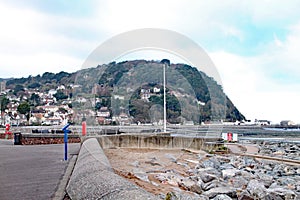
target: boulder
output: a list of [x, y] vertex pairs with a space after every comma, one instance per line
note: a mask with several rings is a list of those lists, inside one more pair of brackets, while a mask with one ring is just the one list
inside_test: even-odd
[[231, 178], [239, 174], [241, 174], [240, 171], [240, 170], [234, 168], [232, 169], [228, 169], [222, 170], [222, 175], [223, 179], [226, 179]]
[[219, 161], [216, 157], [213, 157], [211, 158], [207, 160], [206, 160], [202, 163], [205, 168], [209, 168], [209, 167], [217, 169], [221, 166], [219, 165], [221, 165]]
[[217, 179], [217, 176], [207, 173], [201, 173], [200, 176], [201, 180], [205, 183], [210, 182], [213, 180]]
[[228, 185], [229, 183], [232, 187], [240, 189], [245, 189], [247, 186], [249, 181], [245, 179], [245, 178], [241, 176], [237, 176], [237, 177], [232, 178], [228, 180]]
[[263, 183], [258, 181], [259, 180], [250, 180], [250, 181], [247, 186], [247, 190], [249, 191], [250, 195], [256, 198], [263, 199], [266, 193], [266, 189]]
[[253, 158], [249, 157], [244, 157], [243, 160], [244, 165], [247, 166], [253, 166], [257, 164], [257, 163]]
[[265, 198], [263, 199], [266, 200], [283, 200], [280, 196], [272, 194], [266, 194]]
[[178, 185], [186, 190], [190, 190], [191, 187], [196, 184], [196, 182], [188, 178], [186, 178], [182, 179], [179, 183], [178, 181]]
[[210, 200], [207, 197], [203, 196], [201, 196], [194, 194], [183, 192], [174, 191], [172, 192], [167, 193], [165, 198], [163, 199], [170, 200], [197, 200], [201, 199], [206, 200]]
[[219, 168], [221, 169], [219, 170], [231, 169], [236, 168], [230, 163], [226, 163], [222, 164]]
[[247, 190], [243, 190], [242, 192], [238, 194], [238, 200], [254, 200], [251, 196]]
[[258, 172], [260, 173], [256, 173], [257, 176], [259, 180], [263, 183], [265, 187], [269, 187], [273, 182], [273, 177], [264, 173]]
[[207, 191], [213, 188], [216, 188], [218, 186], [219, 182], [215, 181], [211, 181], [213, 182], [204, 183], [203, 182], [201, 186], [203, 190]]
[[215, 200], [232, 200], [232, 198], [224, 194], [220, 194], [222, 195], [218, 195], [214, 198], [212, 199]]
[[203, 195], [210, 197], [208, 198], [213, 198], [219, 195], [223, 194], [227, 195], [232, 198], [236, 198], [237, 197], [236, 190], [235, 188], [229, 187], [217, 187], [213, 188], [203, 193]]
[[271, 195], [279, 197], [282, 199], [297, 199], [298, 197], [298, 195], [294, 192], [291, 190], [280, 187], [281, 188], [275, 188], [267, 189], [267, 192]]
[[219, 177], [221, 174], [218, 170], [210, 167], [206, 168], [201, 168], [197, 169], [197, 174], [200, 175], [204, 173], [206, 173], [217, 176]]

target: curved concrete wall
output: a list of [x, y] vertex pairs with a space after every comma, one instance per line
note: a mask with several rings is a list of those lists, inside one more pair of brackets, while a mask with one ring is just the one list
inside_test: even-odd
[[103, 149], [115, 147], [128, 148], [151, 148], [174, 149], [183, 149], [204, 150], [208, 150], [216, 148], [221, 144], [217, 143], [223, 139], [217, 138], [204, 138], [182, 137], [169, 136], [159, 135], [102, 135], [104, 136], [98, 137], [98, 141]]
[[158, 199], [157, 197], [149, 193], [137, 186], [123, 178], [115, 174], [108, 160], [98, 142], [96, 138], [92, 138], [85, 141], [82, 145], [75, 167], [67, 187], [67, 192], [71, 199], [120, 199], [124, 200], [147, 199]]

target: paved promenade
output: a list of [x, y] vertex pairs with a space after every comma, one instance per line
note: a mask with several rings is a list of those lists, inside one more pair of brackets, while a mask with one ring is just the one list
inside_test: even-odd
[[[21, 199], [27, 200], [42, 199], [53, 199], [69, 164], [69, 161], [64, 161], [64, 144], [50, 145], [45, 145], [23, 146], [13, 145], [13, 140], [0, 140], [0, 200]], [[71, 161], [73, 156], [78, 154], [80, 148], [80, 144], [69, 144], [69, 154], [68, 156]]]

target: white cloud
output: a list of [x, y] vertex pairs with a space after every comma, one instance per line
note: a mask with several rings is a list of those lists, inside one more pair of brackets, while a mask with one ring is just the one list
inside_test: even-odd
[[[62, 70], [69, 71], [77, 70], [90, 53], [103, 41], [116, 34], [140, 28], [164, 28], [179, 32], [189, 37], [200, 45], [204, 43], [216, 47], [210, 54], [218, 69], [222, 78], [223, 84], [226, 92], [240, 111], [250, 118], [264, 118], [276, 121], [283, 119], [291, 119], [299, 123], [299, 107], [296, 106], [300, 100], [299, 94], [300, 66], [300, 22], [295, 24], [300, 17], [297, 9], [300, 5], [300, 1], [296, 0], [284, 1], [279, 0], [247, 1], [230, 0], [226, 1], [202, 1], [192, 0], [188, 2], [176, 0], [172, 1], [140, 1], [136, 0], [122, 1], [113, 0], [105, 2], [101, 1], [94, 9], [91, 15], [84, 17], [65, 16], [46, 13], [36, 8], [26, 7], [0, 2], [0, 61], [1, 77], [18, 77], [50, 71], [57, 72]], [[260, 44], [259, 48], [263, 49], [265, 53], [250, 57], [229, 53], [230, 46], [221, 46], [223, 40], [229, 44], [239, 45], [231, 42], [231, 37], [243, 42], [250, 31], [254, 35], [256, 30], [251, 30], [248, 23], [257, 26], [271, 25], [290, 33], [285, 37], [274, 31], [272, 42]], [[210, 49], [209, 45], [203, 48]]]
[[213, 52], [209, 54], [217, 67], [222, 78], [224, 89], [238, 109], [250, 119], [267, 119], [277, 123], [282, 120], [289, 119], [294, 121], [300, 124], [300, 106], [298, 106], [300, 99], [300, 75], [300, 59], [299, 55], [300, 49], [300, 26], [298, 25], [291, 28], [290, 33], [285, 41], [281, 41], [280, 46], [276, 45], [278, 42], [276, 38], [270, 44], [266, 44], [264, 54], [249, 57], [237, 55], [222, 51]]
[[[2, 71], [1, 77], [14, 77], [26, 76], [33, 74], [45, 72], [46, 70], [51, 71], [63, 70], [67, 71], [70, 70], [74, 71], [74, 68], [80, 66], [91, 51], [98, 45], [93, 38], [86, 38], [84, 31], [87, 30], [95, 34], [100, 30], [96, 25], [87, 19], [76, 19], [46, 14], [33, 10], [9, 6], [4, 4], [0, 4], [0, 23], [2, 27], [0, 33], [0, 51], [1, 63], [0, 67]], [[82, 31], [83, 36], [79, 35], [80, 31]]]

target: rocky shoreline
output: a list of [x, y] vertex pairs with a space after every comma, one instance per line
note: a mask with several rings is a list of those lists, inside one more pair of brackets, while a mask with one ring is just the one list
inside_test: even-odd
[[255, 142], [259, 147], [260, 148], [259, 153], [262, 155], [266, 155], [274, 157], [278, 157], [288, 159], [296, 160], [300, 160], [300, 143], [281, 142], [277, 142], [265, 141], [263, 142]]
[[[269, 160], [257, 159], [247, 156], [241, 156], [230, 154], [219, 155], [202, 152], [193, 154], [189, 153], [189, 156], [193, 156], [188, 159], [167, 153], [163, 153], [160, 158], [158, 153], [150, 155], [144, 153], [140, 158], [144, 156], [144, 160], [137, 160], [129, 164], [132, 169], [123, 169], [122, 174], [131, 174], [131, 177], [123, 176], [132, 180], [134, 176], [136, 184], [139, 179], [138, 185], [149, 191], [152, 186], [157, 188], [168, 187], [168, 189], [155, 194], [162, 199], [174, 200], [177, 199], [231, 200], [229, 199], [248, 200], [283, 200], [287, 199], [296, 200], [300, 199], [300, 168], [299, 164], [292, 165]], [[259, 144], [259, 154], [264, 154], [269, 155], [269, 151], [276, 152], [282, 148], [288, 155], [292, 149], [294, 153], [288, 157], [295, 159], [299, 154], [299, 144], [270, 144], [264, 143], [263, 145]], [[146, 170], [145, 165], [153, 168], [153, 170]], [[169, 160], [167, 165], [165, 159]]]
[[190, 177], [183, 177], [173, 172], [169, 172], [157, 175], [157, 179], [164, 181], [169, 184], [177, 185], [183, 189], [198, 194], [196, 195], [185, 196], [188, 194], [172, 193], [172, 199], [208, 199], [221, 200], [237, 199], [241, 200], [268, 199], [274, 199], [278, 200], [285, 199], [300, 199], [300, 168], [296, 166], [292, 166], [263, 160], [258, 161], [258, 160], [248, 157], [236, 156], [229, 156], [209, 155], [208, 159], [203, 158], [199, 164], [195, 168], [189, 169]]

